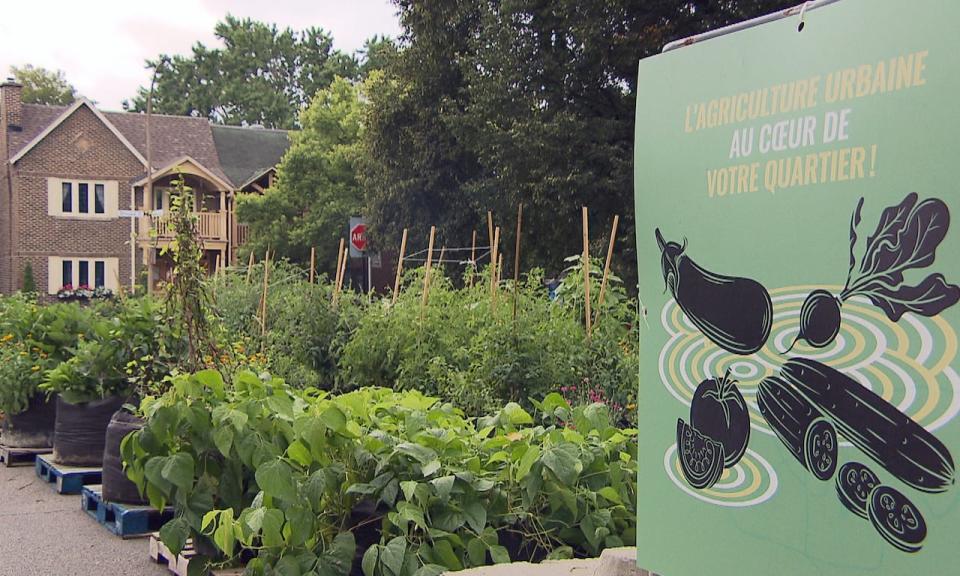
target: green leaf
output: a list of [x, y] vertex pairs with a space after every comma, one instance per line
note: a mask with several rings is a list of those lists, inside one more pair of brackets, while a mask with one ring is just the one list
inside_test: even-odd
[[465, 503], [463, 508], [463, 512], [467, 523], [474, 532], [481, 533], [486, 525], [487, 517], [487, 510], [479, 500], [475, 498]]
[[[259, 533], [263, 525], [263, 521], [266, 513], [266, 508], [258, 507], [260, 508], [253, 508], [243, 511], [247, 514], [241, 514], [241, 518], [251, 532], [255, 534]], [[206, 516], [203, 521], [206, 523]]]
[[548, 554], [546, 560], [565, 560], [574, 558], [574, 553], [572, 547], [568, 546], [562, 546], [555, 549]]
[[267, 495], [283, 499], [293, 503], [296, 499], [296, 487], [294, 483], [292, 468], [282, 459], [278, 459], [264, 463], [256, 470], [255, 477], [257, 484]]
[[195, 373], [192, 377], [199, 383], [213, 391], [215, 398], [223, 398], [225, 394], [224, 387], [224, 382], [222, 376], [218, 371], [211, 369], [207, 369]]
[[501, 420], [505, 419], [508, 424], [515, 425], [533, 424], [533, 420], [529, 413], [528, 413], [518, 404], [514, 402], [510, 402], [501, 410]]
[[285, 514], [286, 518], [286, 525], [285, 529], [290, 531], [286, 540], [287, 546], [294, 547], [303, 544], [313, 534], [314, 522], [314, 516], [309, 508], [297, 506], [287, 509]]
[[272, 508], [264, 508], [265, 511], [263, 516], [261, 537], [264, 546], [269, 547], [278, 547], [283, 545], [282, 529], [284, 521], [284, 516], [282, 511]]
[[423, 512], [420, 507], [412, 503], [405, 501], [398, 503], [397, 510], [401, 519], [412, 522], [418, 527], [425, 530], [427, 528]]
[[434, 479], [430, 481], [434, 488], [437, 496], [445, 503], [448, 499], [451, 491], [454, 485], [455, 480], [455, 476], [449, 475]]
[[472, 566], [482, 566], [486, 565], [486, 556], [487, 546], [480, 537], [470, 539], [467, 545], [467, 552]]
[[394, 451], [410, 456], [419, 462], [422, 466], [437, 460], [437, 455], [435, 451], [422, 445], [409, 442], [405, 442], [397, 445]]
[[538, 460], [540, 457], [541, 451], [538, 445], [530, 445], [524, 453], [517, 466], [516, 478], [518, 481], [522, 480], [529, 474], [532, 467]]
[[567, 442], [563, 442], [558, 444], [551, 446], [544, 451], [542, 459], [543, 464], [554, 473], [559, 480], [567, 486], [573, 486], [583, 469], [583, 465], [579, 458], [579, 449], [576, 445]]
[[441, 469], [441, 464], [439, 460], [435, 459], [423, 465], [421, 469], [422, 473], [425, 478], [431, 476]]
[[456, 554], [455, 554], [449, 541], [445, 540], [439, 540], [434, 544], [433, 549], [437, 557], [447, 569], [455, 571], [463, 569], [463, 566]]
[[330, 547], [326, 550], [322, 556], [318, 572], [318, 576], [348, 576], [350, 572], [356, 551], [356, 543], [355, 538], [352, 532], [346, 531], [338, 534], [334, 539]]
[[511, 561], [509, 554], [506, 548], [500, 545], [496, 545], [489, 548], [491, 557], [495, 564], [510, 563]]
[[376, 567], [379, 559], [379, 555], [380, 545], [371, 545], [364, 554], [363, 556], [361, 565], [364, 576], [374, 576]]
[[160, 538], [164, 545], [175, 555], [179, 554], [185, 546], [190, 534], [190, 527], [185, 518], [179, 516], [165, 523], [160, 530]]
[[597, 491], [597, 494], [601, 496], [607, 500], [616, 504], [622, 504], [622, 500], [617, 490], [610, 486], [606, 486]]
[[149, 458], [145, 465], [145, 476], [148, 482], [148, 489], [151, 485], [164, 492], [169, 491], [172, 485], [168, 479], [164, 477], [163, 471], [169, 458], [165, 456]]
[[425, 564], [412, 574], [415, 576], [439, 576], [447, 572], [447, 568], [436, 564]]
[[233, 555], [235, 543], [235, 537], [233, 521], [234, 517], [232, 508], [228, 508], [220, 512], [218, 526], [214, 533], [213, 538], [214, 542], [221, 551], [229, 557]]
[[213, 434], [213, 441], [217, 448], [224, 457], [230, 457], [231, 449], [234, 437], [234, 428], [227, 426], [221, 426], [216, 428]]
[[342, 411], [335, 406], [330, 406], [320, 414], [319, 420], [330, 429], [338, 433], [344, 430], [346, 423], [346, 417]]
[[294, 461], [304, 467], [309, 467], [313, 460], [309, 449], [301, 442], [298, 440], [290, 444], [287, 449], [287, 455]]
[[416, 481], [404, 481], [399, 484], [406, 500], [408, 501], [412, 501], [418, 484]]
[[180, 452], [170, 457], [163, 466], [162, 472], [162, 476], [172, 484], [183, 490], [188, 490], [192, 487], [194, 478], [194, 459], [188, 452]]
[[217, 509], [206, 511], [206, 513], [203, 516], [201, 524], [201, 532], [205, 532], [208, 526], [215, 522], [221, 511]]
[[404, 561], [404, 555], [406, 551], [406, 539], [402, 536], [397, 536], [389, 541], [381, 550], [380, 557], [381, 562], [391, 576], [401, 576], [401, 571]]

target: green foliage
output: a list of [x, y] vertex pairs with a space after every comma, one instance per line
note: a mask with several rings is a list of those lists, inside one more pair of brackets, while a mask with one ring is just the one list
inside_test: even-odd
[[[244, 18], [227, 15], [215, 28], [214, 34], [225, 47], [211, 48], [199, 43], [195, 44], [189, 57], [162, 55], [147, 63], [156, 73], [153, 110], [161, 113], [205, 117], [223, 124], [259, 124], [269, 128], [290, 129], [296, 127], [298, 111], [306, 107], [315, 93], [330, 86], [336, 77], [357, 78], [361, 67], [356, 57], [333, 49], [333, 38], [321, 28], [311, 27], [298, 31]], [[374, 38], [367, 45], [363, 68], [379, 66], [387, 49], [382, 39]], [[149, 89], [141, 87], [131, 105], [135, 111], [145, 111]]]
[[22, 277], [21, 290], [24, 293], [29, 294], [33, 294], [37, 292], [36, 283], [33, 272], [32, 265], [28, 262], [24, 268]]
[[338, 76], [329, 87], [318, 91], [300, 117], [302, 130], [291, 135], [291, 145], [278, 166], [276, 184], [262, 195], [245, 195], [238, 198], [238, 218], [249, 226], [250, 236], [244, 250], [262, 254], [269, 248], [272, 254], [300, 262], [308, 262], [311, 246], [317, 249], [318, 270], [334, 275], [336, 266], [338, 241], [345, 233], [349, 217], [361, 213], [362, 201], [356, 168], [360, 151], [361, 117], [360, 88], [349, 81]]
[[365, 542], [361, 565], [365, 576], [413, 576], [519, 559], [598, 554], [601, 549], [632, 541], [635, 533], [635, 431], [615, 428], [601, 404], [572, 408], [557, 394], [547, 395], [533, 415], [514, 403], [474, 422], [454, 407], [413, 391], [400, 393], [371, 387], [334, 397], [312, 389], [296, 392], [277, 379], [262, 379], [243, 371], [228, 384], [214, 371], [174, 377], [173, 388], [161, 397], [143, 402], [147, 427], [125, 439], [121, 449], [129, 476], [143, 488], [154, 506], [175, 505], [177, 517], [160, 534], [166, 545], [178, 551], [189, 537], [218, 551], [215, 561], [226, 562], [248, 552], [255, 556], [247, 565], [248, 574], [264, 574], [304, 568], [322, 574], [349, 574], [358, 542]]
[[[112, 396], [126, 396], [136, 392], [143, 395], [159, 392], [158, 388], [183, 354], [183, 347], [175, 338], [161, 306], [149, 298], [136, 298], [105, 306], [89, 316], [87, 331], [74, 333], [76, 340], [70, 351], [71, 355], [47, 371], [39, 388], [50, 393], [58, 393], [68, 403], [82, 403]], [[76, 304], [61, 304], [61, 309], [80, 308]]]
[[22, 99], [24, 103], [47, 105], [54, 105], [65, 106], [71, 104], [77, 97], [76, 89], [68, 83], [62, 71], [50, 71], [41, 67], [36, 67], [29, 64], [22, 67], [10, 66], [10, 72], [15, 80], [23, 86]]

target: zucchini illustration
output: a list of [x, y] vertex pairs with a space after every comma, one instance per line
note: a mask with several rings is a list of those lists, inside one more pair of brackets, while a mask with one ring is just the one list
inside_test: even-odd
[[923, 492], [937, 493], [947, 491], [955, 482], [955, 469], [952, 457], [946, 446], [932, 434], [879, 396], [848, 376], [815, 360], [804, 358], [792, 358], [781, 369], [781, 375], [834, 422], [843, 436], [894, 476], [910, 486]]
[[847, 509], [864, 519], [868, 518], [869, 497], [874, 488], [880, 485], [880, 480], [875, 473], [866, 466], [857, 462], [848, 462], [841, 467], [837, 475], [836, 484], [838, 498]]
[[691, 322], [708, 338], [720, 347], [734, 354], [749, 355], [761, 349], [769, 337], [772, 321], [772, 303], [768, 291], [755, 280], [716, 274], [701, 267], [685, 254], [686, 243], [666, 242], [658, 228], [654, 233], [661, 252], [661, 263], [664, 280], [672, 295]]
[[927, 527], [924, 519], [918, 508], [904, 495], [892, 487], [886, 486], [878, 486], [871, 492], [868, 513], [869, 519], [878, 532], [892, 545], [902, 551], [910, 553], [918, 552], [921, 548], [927, 534]]
[[835, 429], [810, 402], [805, 399], [780, 378], [768, 377], [760, 382], [757, 398], [760, 412], [777, 436], [797, 460], [818, 479], [824, 481], [829, 480], [836, 470], [838, 443]]

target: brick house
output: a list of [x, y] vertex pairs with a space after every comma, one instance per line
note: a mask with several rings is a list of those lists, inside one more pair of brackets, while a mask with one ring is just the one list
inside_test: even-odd
[[11, 81], [0, 84], [0, 293], [11, 293], [22, 287], [24, 270], [29, 262], [39, 291], [54, 295], [65, 284], [101, 286], [114, 290], [144, 282], [151, 288], [170, 276], [170, 260], [160, 252], [172, 240], [167, 219], [172, 181], [182, 175], [195, 194], [195, 209], [204, 246], [204, 260], [211, 273], [219, 263], [235, 263], [238, 248], [245, 241], [245, 227], [236, 221], [234, 210], [237, 194], [261, 192], [272, 183], [276, 166], [289, 144], [286, 131], [212, 125], [204, 118], [151, 115], [153, 194], [144, 194], [147, 177], [146, 115], [103, 111], [84, 98], [67, 107], [23, 104], [21, 86]]

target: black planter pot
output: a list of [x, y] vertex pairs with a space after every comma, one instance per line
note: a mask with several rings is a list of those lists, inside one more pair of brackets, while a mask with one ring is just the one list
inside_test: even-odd
[[58, 397], [57, 404], [57, 412], [53, 445], [53, 458], [56, 463], [72, 466], [85, 466], [98, 467], [102, 465], [105, 442], [106, 430], [114, 413], [122, 407], [124, 399], [120, 397], [110, 397], [104, 399], [78, 404], [71, 404]]
[[141, 496], [137, 487], [132, 481], [128, 479], [124, 471], [120, 448], [123, 439], [129, 434], [143, 428], [143, 420], [124, 409], [120, 409], [113, 414], [107, 427], [105, 435], [105, 442], [102, 459], [103, 466], [102, 477], [102, 495], [105, 501], [141, 505], [147, 504], [147, 500]]
[[56, 400], [46, 398], [46, 394], [36, 394], [30, 398], [27, 409], [19, 414], [7, 415], [2, 424], [2, 432], [0, 436], [0, 443], [9, 448], [20, 448], [39, 449], [52, 447], [53, 443], [56, 414]]

